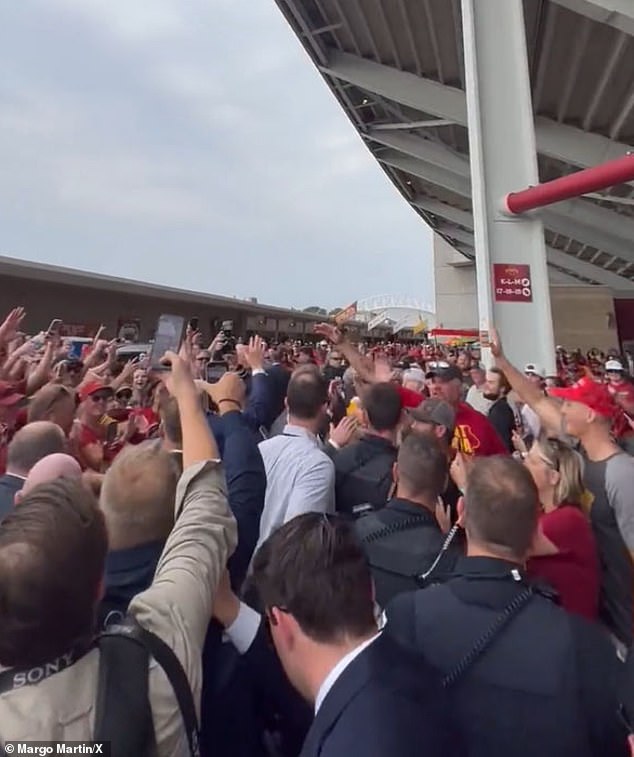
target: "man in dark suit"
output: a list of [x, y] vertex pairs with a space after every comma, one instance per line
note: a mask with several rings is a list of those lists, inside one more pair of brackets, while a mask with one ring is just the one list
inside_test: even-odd
[[274, 421], [284, 410], [287, 391], [291, 375], [291, 371], [283, 362], [286, 355], [284, 348], [279, 347], [271, 350], [271, 364], [266, 367], [266, 371], [269, 378], [272, 417]]
[[301, 750], [301, 757], [348, 757], [353, 753], [373, 757], [413, 757], [457, 754], [455, 742], [446, 723], [442, 692], [435, 674], [378, 629], [375, 613], [371, 572], [350, 523], [340, 517], [308, 512], [293, 519], [274, 532], [254, 556], [253, 579], [258, 599], [265, 612], [264, 617], [239, 602], [225, 581], [215, 600], [214, 613], [239, 651], [243, 653], [258, 683], [283, 710], [290, 700], [283, 692], [283, 683], [275, 673], [275, 657], [264, 636], [267, 626], [280, 662], [293, 686], [312, 707], [315, 715]]
[[40, 460], [49, 455], [66, 451], [66, 441], [63, 433], [59, 426], [49, 421], [38, 421], [26, 425], [19, 431], [15, 435], [8, 447], [7, 466], [7, 471], [0, 479], [0, 520], [14, 508], [16, 493], [22, 489], [25, 480], [32, 467]]

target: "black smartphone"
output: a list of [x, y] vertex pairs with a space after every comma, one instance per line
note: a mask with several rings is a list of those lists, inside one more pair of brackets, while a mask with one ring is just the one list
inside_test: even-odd
[[207, 366], [207, 383], [217, 383], [227, 371], [227, 364], [223, 361], [216, 361], [210, 362]]
[[195, 316], [190, 318], [189, 323], [189, 327], [191, 331], [196, 332], [198, 331], [199, 323], [199, 316]]
[[115, 421], [108, 423], [106, 430], [106, 443], [111, 444], [115, 442], [117, 438], [118, 434], [118, 423]]
[[185, 319], [181, 316], [175, 315], [164, 314], [159, 317], [156, 329], [150, 357], [150, 366], [152, 370], [157, 371], [169, 369], [161, 363], [162, 356], [168, 351], [177, 352], [180, 348], [184, 327]]

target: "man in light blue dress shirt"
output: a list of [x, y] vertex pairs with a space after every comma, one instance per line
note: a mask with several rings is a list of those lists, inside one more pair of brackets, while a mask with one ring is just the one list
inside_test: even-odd
[[290, 380], [287, 393], [288, 422], [282, 435], [261, 442], [259, 446], [267, 475], [267, 487], [263, 512], [261, 517], [258, 547], [279, 527], [296, 516], [308, 512], [334, 512], [335, 501], [334, 496], [335, 471], [333, 462], [323, 450], [317, 434], [322, 425], [328, 399], [326, 382], [317, 369], [310, 368], [297, 370]]

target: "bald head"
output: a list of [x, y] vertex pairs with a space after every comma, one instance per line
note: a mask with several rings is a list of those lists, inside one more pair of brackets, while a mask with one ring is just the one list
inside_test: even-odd
[[166, 539], [174, 525], [174, 503], [179, 473], [173, 460], [157, 441], [153, 440], [125, 448], [116, 458], [104, 477], [100, 497], [100, 506], [106, 518], [110, 548], [114, 550], [130, 548]]
[[41, 484], [50, 483], [62, 478], [76, 479], [80, 479], [82, 475], [81, 465], [71, 456], [63, 453], [54, 453], [43, 458], [34, 465], [28, 475], [22, 489], [18, 494], [20, 499]]
[[8, 448], [7, 467], [7, 472], [26, 477], [37, 462], [50, 455], [64, 452], [66, 448], [66, 440], [63, 432], [57, 424], [47, 421], [38, 421], [28, 424], [15, 434]]

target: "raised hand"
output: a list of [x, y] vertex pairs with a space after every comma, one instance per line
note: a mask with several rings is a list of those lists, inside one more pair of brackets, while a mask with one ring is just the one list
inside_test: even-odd
[[337, 447], [343, 447], [350, 443], [354, 437], [358, 427], [358, 420], [353, 416], [345, 416], [336, 427], [332, 426], [330, 431], [329, 440], [335, 443]]
[[466, 491], [468, 475], [472, 467], [473, 461], [462, 453], [459, 450], [456, 454], [454, 459], [450, 466], [450, 475], [455, 484], [461, 492]]
[[339, 328], [335, 325], [324, 323], [314, 325], [313, 332], [319, 335], [326, 339], [334, 345], [339, 345], [343, 340], [343, 334]]
[[496, 328], [491, 328], [489, 333], [490, 337], [490, 345], [491, 353], [494, 358], [500, 358], [504, 356], [503, 349], [499, 333]]
[[203, 382], [202, 387], [221, 411], [241, 409], [244, 403], [245, 397], [245, 385], [237, 373], [227, 371], [217, 383], [213, 384]]
[[170, 371], [166, 373], [163, 379], [168, 392], [178, 400], [190, 395], [196, 396], [197, 392], [192, 375], [190, 364], [185, 360], [174, 352], [168, 351], [163, 357], [161, 361], [164, 365], [170, 367]]
[[438, 497], [435, 509], [435, 516], [442, 533], [444, 534], [448, 534], [452, 527], [451, 516], [451, 510], [450, 506], [446, 506], [442, 498], [443, 497]]
[[226, 342], [226, 338], [224, 332], [221, 330], [214, 338], [209, 346], [208, 350], [213, 358], [214, 354], [219, 351], [223, 348]]
[[388, 360], [383, 359], [377, 359], [374, 364], [374, 371], [375, 381], [378, 383], [386, 383], [392, 381], [394, 378], [394, 372]]
[[249, 342], [244, 351], [245, 358], [252, 371], [263, 369], [264, 365], [265, 343], [258, 335], [250, 338]]
[[17, 307], [10, 311], [0, 326], [0, 342], [4, 343], [12, 341], [16, 336], [19, 328], [26, 315], [26, 310], [22, 307]]
[[97, 349], [96, 348], [99, 342], [102, 341], [103, 335], [104, 334], [106, 330], [106, 326], [102, 324], [99, 328], [93, 339], [93, 348]]

